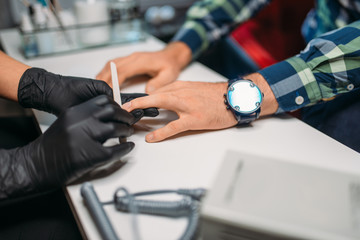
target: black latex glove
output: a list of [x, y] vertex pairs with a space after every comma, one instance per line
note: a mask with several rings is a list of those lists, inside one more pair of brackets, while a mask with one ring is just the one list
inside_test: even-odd
[[[29, 108], [33, 108], [58, 115], [68, 108], [81, 103], [99, 95], [106, 95], [113, 98], [113, 93], [108, 84], [102, 81], [84, 78], [57, 75], [40, 68], [30, 68], [25, 71], [20, 80], [18, 90], [18, 102], [24, 107]], [[148, 116], [153, 117], [159, 115], [156, 107], [143, 110], [134, 110], [132, 113], [138, 121], [143, 116]], [[122, 94], [122, 104], [135, 98], [144, 96], [147, 94]]]
[[[135, 118], [136, 119], [135, 122], [139, 121], [143, 116], [150, 117], [155, 117], [159, 115], [159, 112], [157, 108], [151, 107], [153, 108], [141, 109], [136, 109], [132, 111], [131, 112]], [[123, 104], [132, 100], [136, 98], [147, 96], [149, 94], [137, 93], [131, 93], [129, 94], [125, 93], [121, 93], [121, 98], [122, 104]]]
[[131, 126], [135, 120], [134, 116], [121, 108], [109, 97], [102, 95], [76, 106], [70, 108], [63, 113], [46, 132], [33, 142], [23, 147], [10, 150], [0, 150], [0, 199], [22, 196], [28, 193], [39, 193], [53, 188], [62, 186], [80, 177], [86, 173], [101, 165], [105, 164], [114, 159], [118, 159], [131, 151], [135, 144], [131, 142], [122, 143], [111, 147], [105, 147], [102, 145], [107, 139], [117, 137], [126, 137], [131, 135], [133, 131]]

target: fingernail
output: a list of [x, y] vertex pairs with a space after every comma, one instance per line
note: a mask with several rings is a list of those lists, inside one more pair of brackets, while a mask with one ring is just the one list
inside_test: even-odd
[[126, 110], [130, 109], [131, 106], [131, 102], [126, 102], [126, 103], [122, 105], [122, 108]]
[[154, 138], [154, 134], [151, 133], [146, 136], [146, 140], [147, 142], [151, 142]]

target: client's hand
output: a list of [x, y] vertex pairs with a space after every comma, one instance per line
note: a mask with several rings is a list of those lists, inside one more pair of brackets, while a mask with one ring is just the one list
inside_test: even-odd
[[118, 77], [120, 85], [128, 78], [138, 75], [146, 74], [151, 77], [146, 87], [146, 92], [150, 93], [163, 86], [176, 80], [182, 69], [186, 67], [191, 60], [191, 51], [189, 47], [183, 43], [177, 42], [169, 44], [164, 50], [153, 52], [137, 52], [125, 57], [121, 57], [108, 61], [108, 62], [97, 76], [97, 79], [105, 81], [111, 85], [111, 79], [110, 62], [114, 62], [117, 67]]
[[[165, 126], [147, 135], [146, 142], [157, 142], [184, 131], [191, 130], [222, 129], [231, 127], [236, 125], [237, 121], [231, 111], [226, 109], [224, 95], [228, 87], [228, 83], [185, 82], [177, 81], [158, 90], [146, 97], [136, 99], [123, 105], [124, 109], [130, 111], [135, 109], [139, 109], [151, 107], [162, 108], [176, 112], [180, 118], [169, 123]], [[264, 94], [264, 98], [261, 109], [260, 116], [265, 116], [273, 114], [278, 110], [278, 103], [269, 85], [261, 74], [255, 73], [244, 77], [253, 81], [261, 90]]]
[[123, 108], [129, 111], [136, 109], [152, 107], [162, 108], [176, 112], [179, 117], [180, 118], [169, 123], [165, 126], [150, 133], [146, 137], [146, 142], [157, 142], [184, 131], [191, 130], [218, 129], [227, 128], [236, 125], [237, 122], [234, 117], [231, 111], [227, 110], [224, 101], [224, 94], [227, 88], [227, 83], [213, 83], [176, 81], [154, 92], [146, 97], [135, 99], [132, 101], [123, 105]]

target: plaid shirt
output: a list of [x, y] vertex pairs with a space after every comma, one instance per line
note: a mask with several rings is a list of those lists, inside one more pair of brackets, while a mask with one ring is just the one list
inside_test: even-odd
[[[315, 9], [310, 12], [305, 20], [302, 29], [303, 36], [308, 43], [307, 47], [298, 55], [259, 71], [267, 81], [272, 89], [279, 104], [278, 112], [292, 111], [307, 106], [332, 99], [339, 94], [355, 90], [360, 87], [360, 0], [317, 0]], [[188, 10], [187, 20], [172, 41], [182, 41], [190, 47], [194, 59], [222, 38], [227, 37], [234, 28], [252, 17], [270, 2], [270, 0], [204, 0], [196, 3]]]

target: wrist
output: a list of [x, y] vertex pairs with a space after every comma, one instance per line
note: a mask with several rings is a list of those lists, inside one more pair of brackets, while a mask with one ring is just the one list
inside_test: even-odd
[[244, 79], [248, 79], [254, 82], [259, 88], [264, 95], [262, 104], [261, 109], [260, 116], [265, 116], [274, 114], [277, 111], [278, 107], [278, 103], [273, 92], [272, 91], [269, 85], [261, 74], [257, 73], [254, 73], [243, 77]]
[[233, 114], [237, 122], [237, 125], [241, 125], [248, 124], [255, 120], [259, 118], [260, 114], [261, 107], [263, 100], [263, 94], [260, 89], [252, 80], [240, 77], [228, 81], [228, 87], [224, 95], [225, 99], [225, 103], [228, 111], [229, 109]]
[[192, 56], [191, 50], [185, 43], [178, 41], [177, 42], [173, 42], [169, 43], [163, 51], [171, 57], [175, 62], [177, 66], [179, 66], [180, 69], [183, 69], [191, 62]]
[[26, 108], [35, 108], [40, 110], [44, 110], [44, 93], [45, 79], [43, 76], [46, 70], [38, 68], [28, 68], [23, 74], [20, 79], [18, 87], [18, 101], [20, 105]]
[[17, 101], [17, 92], [20, 78], [26, 70], [30, 68], [29, 66], [22, 63], [8, 56], [0, 50], [0, 86], [1, 84], [0, 91], [0, 96], [14, 101]]

